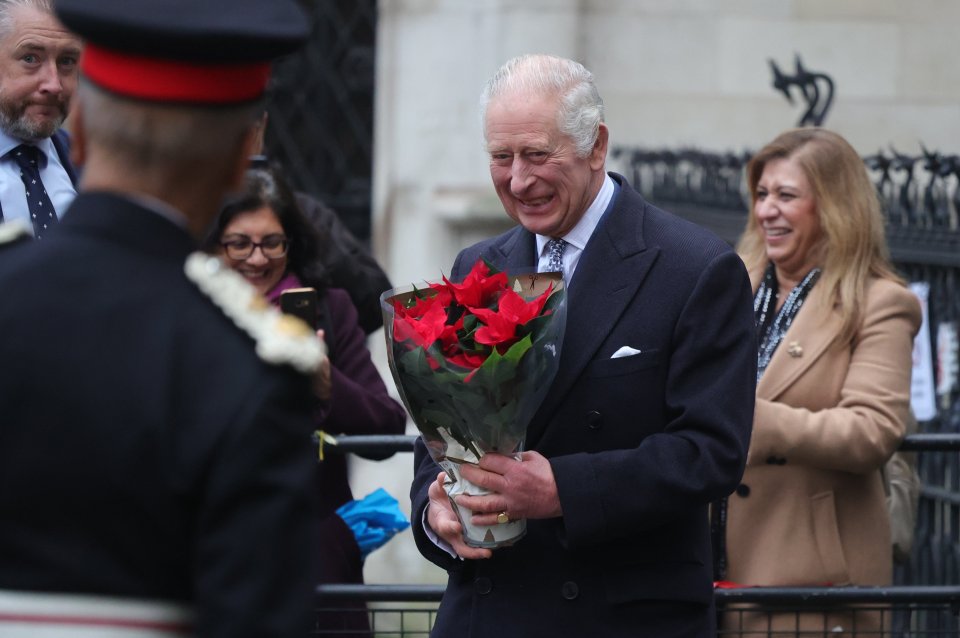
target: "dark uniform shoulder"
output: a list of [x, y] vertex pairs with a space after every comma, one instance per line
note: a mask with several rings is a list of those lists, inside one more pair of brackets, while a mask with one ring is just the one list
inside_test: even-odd
[[201, 253], [193, 253], [185, 260], [184, 271], [188, 278], [239, 328], [254, 340], [257, 355], [266, 362], [278, 365], [289, 365], [306, 374], [315, 372], [326, 355], [324, 345], [304, 322], [292, 316], [282, 313], [272, 306], [241, 276], [227, 266], [218, 258]]

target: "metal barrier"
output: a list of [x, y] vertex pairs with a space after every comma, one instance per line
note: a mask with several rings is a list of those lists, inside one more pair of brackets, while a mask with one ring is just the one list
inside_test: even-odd
[[[341, 453], [383, 453], [412, 452], [414, 443], [418, 437], [417, 435], [357, 435], [333, 437], [333, 449]], [[960, 451], [960, 433], [926, 433], [906, 436], [901, 444], [900, 449], [906, 451]]]
[[[755, 638], [776, 636], [886, 638], [954, 638], [960, 634], [960, 586], [942, 587], [905, 587], [787, 588], [740, 588], [715, 590], [715, 599], [721, 619], [718, 638]], [[338, 604], [350, 600], [364, 600], [369, 604], [372, 635], [379, 637], [427, 638], [444, 590], [443, 586], [417, 585], [324, 585], [317, 588], [318, 610], [335, 611]], [[738, 625], [747, 613], [753, 623], [750, 631], [741, 630]], [[877, 618], [876, 628], [857, 624], [857, 618]], [[345, 635], [327, 631], [317, 631], [314, 635], [330, 636]], [[808, 624], [799, 630], [801, 619]]]
[[751, 588], [716, 590], [716, 599], [722, 620], [718, 636], [759, 638], [763, 636], [832, 637], [840, 636], [886, 638], [911, 638], [956, 637], [960, 628], [960, 587], [933, 586], [907, 586], [903, 587], [787, 588]]
[[[939, 508], [936, 518], [943, 529], [936, 533], [929, 529], [919, 536], [910, 565], [898, 568], [897, 583], [911, 582], [911, 578], [933, 574], [937, 582], [954, 584], [937, 586], [782, 588], [778, 587], [715, 589], [715, 598], [722, 622], [717, 638], [755, 638], [775, 636], [885, 638], [958, 638], [960, 627], [960, 546], [941, 540], [950, 538], [946, 533], [956, 534], [960, 519], [960, 490], [938, 487], [947, 483], [925, 481], [921, 494], [921, 507]], [[428, 638], [445, 587], [437, 585], [330, 585], [317, 586], [317, 614], [369, 614], [371, 635], [317, 629], [314, 635], [347, 638], [397, 637], [402, 638]], [[952, 471], [960, 456], [948, 453], [960, 451], [960, 432], [937, 432], [908, 435], [899, 449], [921, 453], [920, 459], [943, 458], [926, 463], [944, 473], [943, 480], [960, 481], [960, 476]], [[374, 436], [337, 436], [326, 442], [338, 453], [411, 452], [417, 435]], [[368, 602], [368, 613], [346, 606], [358, 600]], [[914, 562], [924, 566], [918, 570], [913, 568]]]
[[357, 613], [356, 609], [344, 609], [344, 603], [361, 600], [368, 604], [371, 635], [339, 633], [329, 630], [315, 630], [314, 635], [331, 637], [335, 636], [357, 638], [382, 637], [427, 638], [435, 620], [437, 608], [445, 587], [437, 585], [322, 585], [317, 588], [317, 613]]

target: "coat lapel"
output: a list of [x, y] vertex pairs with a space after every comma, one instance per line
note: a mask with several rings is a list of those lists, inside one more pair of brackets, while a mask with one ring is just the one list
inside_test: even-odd
[[833, 342], [839, 333], [841, 322], [840, 315], [826, 299], [814, 289], [808, 297], [773, 355], [767, 368], [757, 387], [757, 397], [769, 400], [775, 400], [821, 356]]
[[527, 447], [534, 447], [554, 413], [586, 366], [591, 361], [609, 333], [636, 295], [659, 252], [656, 248], [647, 248], [642, 238], [643, 201], [628, 188], [623, 187], [612, 209], [603, 217], [584, 250], [568, 290], [567, 305], [567, 320], [558, 372], [544, 401], [528, 428]]
[[482, 253], [482, 257], [491, 263], [500, 265], [502, 269], [511, 274], [515, 273], [536, 271], [537, 260], [535, 235], [519, 226], [512, 233], [507, 234], [501, 243], [491, 245]]

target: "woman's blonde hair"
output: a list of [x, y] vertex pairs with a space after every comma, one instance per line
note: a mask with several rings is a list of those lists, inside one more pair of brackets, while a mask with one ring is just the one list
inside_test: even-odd
[[833, 300], [842, 316], [841, 340], [849, 341], [855, 333], [860, 321], [868, 280], [873, 277], [901, 281], [893, 270], [885, 238], [883, 218], [877, 194], [861, 158], [845, 139], [836, 133], [820, 128], [802, 128], [785, 131], [756, 154], [747, 165], [747, 180], [751, 203], [746, 226], [736, 249], [751, 272], [764, 269], [769, 262], [761, 230], [755, 213], [757, 185], [768, 162], [780, 159], [791, 159], [804, 173], [810, 184], [823, 236], [815, 250], [819, 250], [821, 274], [815, 290]]

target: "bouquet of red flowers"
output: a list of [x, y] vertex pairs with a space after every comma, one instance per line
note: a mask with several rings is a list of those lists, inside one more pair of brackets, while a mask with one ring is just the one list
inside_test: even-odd
[[[560, 273], [506, 274], [480, 260], [459, 285], [445, 279], [422, 288], [410, 287], [385, 292], [381, 297], [389, 362], [399, 393], [434, 460], [443, 467], [449, 477], [448, 494], [484, 492], [460, 477], [460, 463], [476, 463], [488, 451], [519, 456], [528, 424], [542, 400], [557, 370], [565, 322], [565, 297]], [[494, 527], [471, 525], [469, 512], [457, 512], [465, 529], [465, 539], [470, 545], [492, 547], [516, 541], [526, 531], [523, 519]]]

